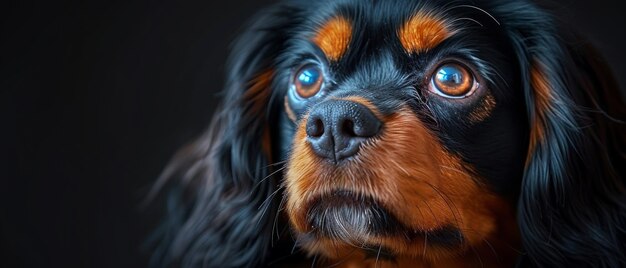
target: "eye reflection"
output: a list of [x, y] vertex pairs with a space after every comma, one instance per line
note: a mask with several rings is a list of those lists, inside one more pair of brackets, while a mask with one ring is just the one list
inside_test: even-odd
[[313, 68], [308, 68], [310, 69], [306, 69], [301, 72], [298, 78], [300, 83], [305, 86], [310, 86], [314, 84], [318, 79], [319, 78], [319, 74], [318, 70]]
[[301, 97], [305, 98], [309, 98], [313, 96], [319, 92], [323, 81], [322, 73], [319, 67], [312, 65], [306, 65], [299, 70], [296, 74], [294, 78], [294, 83], [297, 94]]
[[474, 78], [466, 67], [455, 63], [448, 63], [439, 67], [432, 79], [433, 91], [436, 93], [445, 97], [456, 98], [465, 97], [472, 89], [474, 85]]

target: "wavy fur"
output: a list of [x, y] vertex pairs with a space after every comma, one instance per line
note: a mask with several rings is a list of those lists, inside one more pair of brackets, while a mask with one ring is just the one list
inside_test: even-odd
[[[624, 167], [626, 152], [626, 110], [615, 80], [596, 52], [577, 37], [558, 27], [554, 19], [546, 12], [525, 1], [481, 1], [481, 7], [499, 22], [516, 56], [528, 119], [530, 144], [517, 203], [518, 223], [524, 249], [518, 261], [519, 267], [621, 267], [626, 266], [626, 196]], [[207, 133], [179, 152], [168, 166], [156, 184], [154, 192], [167, 194], [167, 206], [163, 224], [155, 234], [155, 248], [151, 264], [155, 267], [251, 267], [266, 266], [278, 249], [272, 243], [273, 223], [279, 217], [281, 173], [279, 169], [276, 140], [281, 138], [279, 125], [283, 96], [271, 90], [282, 79], [271, 72], [281, 62], [281, 53], [288, 48], [287, 40], [302, 23], [306, 14], [297, 0], [275, 5], [254, 18], [233, 46], [227, 70], [228, 77], [221, 105]], [[264, 73], [268, 81], [258, 81]]]
[[[531, 126], [542, 133], [539, 139], [529, 150], [518, 209], [519, 224], [526, 252], [522, 264], [534, 267], [569, 266], [620, 267], [626, 264], [626, 201], [624, 193], [624, 172], [615, 168], [624, 164], [624, 148], [625, 122], [618, 120], [626, 117], [617, 84], [608, 69], [589, 45], [559, 29], [550, 15], [527, 4], [513, 3], [496, 8], [496, 12], [504, 22], [519, 59], [526, 98], [527, 108]], [[532, 88], [533, 75], [542, 76], [550, 93], [545, 107], [539, 107], [540, 89]]]
[[258, 104], [266, 102], [272, 87], [268, 81], [257, 81], [259, 76], [271, 76], [271, 70], [282, 43], [279, 33], [289, 21], [285, 8], [278, 6], [264, 12], [252, 19], [248, 29], [235, 41], [228, 64], [228, 80], [222, 97], [223, 102], [206, 133], [178, 153], [173, 159], [159, 179], [153, 192], [167, 191], [167, 209], [164, 222], [155, 235], [157, 246], [151, 262], [154, 267], [180, 266], [185, 267], [252, 267], [262, 264], [269, 249], [271, 229], [278, 204], [272, 196], [277, 189], [277, 179], [270, 175], [272, 170], [269, 160], [272, 156], [261, 139], [267, 131], [275, 131], [267, 127], [273, 116], [271, 107]]

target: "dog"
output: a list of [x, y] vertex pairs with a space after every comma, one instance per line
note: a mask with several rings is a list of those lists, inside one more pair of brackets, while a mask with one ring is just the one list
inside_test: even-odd
[[279, 2], [254, 17], [232, 47], [222, 103], [206, 133], [183, 149], [172, 160], [155, 185], [155, 192], [168, 197], [163, 225], [157, 230], [152, 265], [183, 267], [529, 267], [626, 267], [625, 128], [626, 108], [610, 69], [584, 39], [562, 26], [548, 12], [529, 1], [372, 1], [344, 0]]

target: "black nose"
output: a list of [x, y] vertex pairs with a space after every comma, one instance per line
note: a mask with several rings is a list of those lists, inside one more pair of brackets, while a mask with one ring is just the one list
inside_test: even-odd
[[373, 113], [370, 109], [363, 105], [355, 102], [344, 100], [331, 100], [315, 105], [311, 110], [306, 127], [307, 138], [311, 145], [315, 153], [322, 157], [332, 160], [336, 163], [341, 160], [354, 155], [358, 152], [360, 144], [364, 141], [376, 135], [381, 128], [382, 123]]

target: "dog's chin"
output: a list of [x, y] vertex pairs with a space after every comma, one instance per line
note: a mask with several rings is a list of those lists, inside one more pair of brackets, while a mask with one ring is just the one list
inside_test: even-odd
[[398, 220], [371, 197], [357, 195], [348, 191], [336, 191], [327, 195], [321, 196], [314, 200], [310, 206], [307, 215], [307, 221], [312, 228], [315, 235], [328, 238], [354, 242], [356, 243], [365, 241], [372, 237], [397, 233], [400, 225]]
[[[464, 239], [462, 233], [455, 227], [448, 225], [432, 230], [416, 230], [407, 226], [397, 219], [392, 212], [384, 207], [382, 203], [369, 196], [360, 195], [347, 191], [336, 191], [329, 194], [321, 196], [313, 200], [307, 212], [307, 221], [311, 229], [307, 240], [329, 240], [336, 244], [342, 244], [356, 246], [365, 250], [370, 249], [377, 250], [386, 249], [387, 255], [395, 255], [393, 248], [397, 248], [396, 244], [423, 244], [424, 239], [428, 239], [429, 246], [440, 246], [450, 249], [462, 245]], [[394, 241], [394, 246], [386, 245], [389, 241]]]

